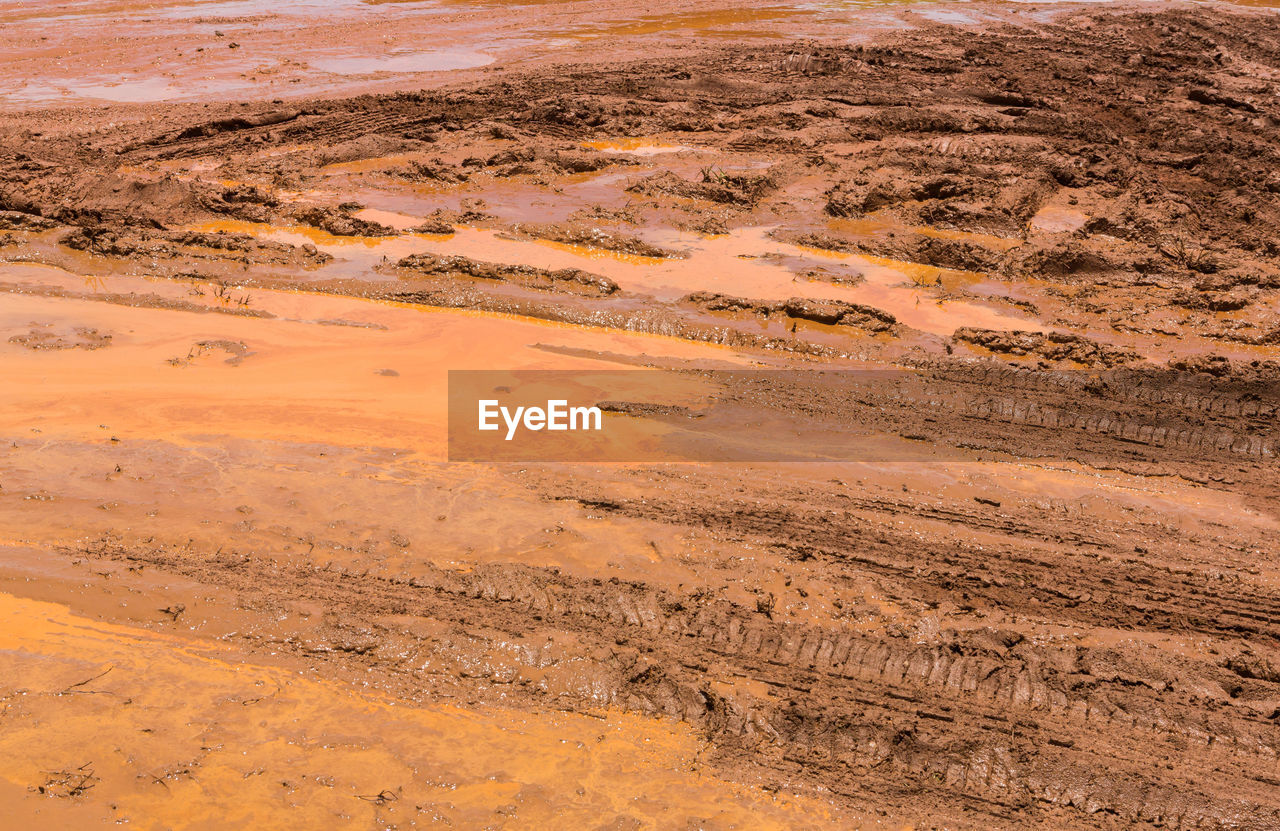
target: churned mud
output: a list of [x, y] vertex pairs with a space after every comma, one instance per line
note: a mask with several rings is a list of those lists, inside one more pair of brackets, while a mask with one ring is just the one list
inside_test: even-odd
[[[0, 679], [0, 811], [24, 826], [611, 828], [1280, 828], [1280, 524], [1275, 421], [1280, 391], [1280, 19], [1270, 10], [1221, 5], [847, 8], [838, 4], [661, 7], [646, 15], [595, 0], [584, 4], [396, 4], [376, 26], [357, 4], [121, 4], [154, 22], [117, 22], [122, 37], [147, 31], [133, 56], [94, 41], [88, 4], [57, 4], [58, 17], [0, 2], [0, 28], [17, 39], [0, 77]], [[664, 367], [695, 389], [720, 370], [720, 428], [778, 426], [749, 463], [448, 462], [448, 370], [599, 370]], [[698, 414], [696, 405], [616, 401], [607, 413], [657, 432]], [[854, 432], [878, 452], [847, 462], [783, 462]], [[851, 393], [821, 372], [896, 369], [899, 381]], [[88, 75], [57, 57], [77, 47], [112, 71]]]

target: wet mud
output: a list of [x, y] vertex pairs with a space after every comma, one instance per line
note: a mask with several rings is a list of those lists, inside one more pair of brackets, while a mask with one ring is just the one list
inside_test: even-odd
[[[1280, 402], [1280, 17], [1265, 9], [1204, 5], [929, 9], [871, 11], [857, 41], [825, 28], [832, 9], [784, 6], [626, 16], [604, 3], [593, 26], [540, 27], [568, 56], [510, 55], [459, 36], [451, 53], [319, 54], [300, 23], [298, 62], [263, 78], [303, 77], [290, 93], [229, 68], [261, 44], [237, 27], [283, 14], [249, 4], [217, 26], [216, 94], [127, 102], [155, 79], [99, 80], [101, 89], [14, 92], [0, 125], [0, 657], [0, 810], [35, 827], [256, 825], [679, 828], [1280, 828], [1280, 522], [1274, 418]], [[755, 461], [734, 463], [448, 462], [449, 369], [665, 370], [700, 386], [718, 377], [725, 425], [766, 431]], [[646, 436], [700, 415], [694, 396], [668, 405], [604, 402]], [[846, 462], [776, 462], [807, 444], [829, 449], [856, 430], [882, 452]], [[902, 382], [851, 392], [822, 373], [891, 369]], [[532, 10], [495, 3], [497, 30], [530, 33]], [[474, 12], [441, 3], [440, 33], [472, 32]], [[13, 72], [52, 60], [31, 34]], [[16, 30], [39, 19], [0, 4], [0, 22]], [[117, 105], [55, 109], [82, 92]], [[390, 13], [409, 32], [426, 18], [407, 7]], [[353, 44], [374, 31], [351, 18]]]

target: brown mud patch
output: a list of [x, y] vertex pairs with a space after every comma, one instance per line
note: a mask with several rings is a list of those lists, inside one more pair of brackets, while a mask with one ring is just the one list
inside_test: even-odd
[[33, 350], [53, 350], [76, 349], [92, 350], [104, 348], [110, 345], [112, 335], [99, 332], [96, 328], [75, 327], [70, 334], [60, 333], [40, 328], [32, 328], [28, 333], [10, 336], [9, 342]]
[[418, 275], [458, 275], [484, 280], [492, 280], [515, 283], [522, 286], [537, 289], [598, 296], [606, 296], [619, 290], [617, 284], [608, 278], [575, 269], [565, 269], [551, 271], [524, 266], [505, 266], [477, 261], [464, 257], [435, 257], [428, 255], [412, 255], [397, 262], [396, 267], [402, 271]]

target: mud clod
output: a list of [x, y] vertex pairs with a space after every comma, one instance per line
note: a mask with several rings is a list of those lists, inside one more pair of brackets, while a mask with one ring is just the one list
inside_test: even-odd
[[1080, 335], [1060, 332], [1041, 333], [1020, 331], [1002, 332], [967, 328], [956, 329], [952, 340], [980, 346], [995, 353], [1019, 356], [1034, 355], [1053, 361], [1066, 361], [1084, 365], [1112, 368], [1141, 360], [1141, 355], [1131, 350], [1108, 346]]
[[391, 236], [395, 234], [395, 230], [383, 224], [351, 216], [348, 211], [326, 207], [313, 207], [298, 210], [293, 213], [293, 218], [303, 224], [318, 228], [336, 236]]
[[476, 261], [462, 256], [439, 257], [425, 254], [415, 254], [397, 261], [396, 267], [412, 275], [443, 276], [459, 276], [510, 283], [539, 290], [606, 297], [619, 291], [618, 285], [609, 278], [572, 268], [552, 271], [521, 265], [506, 265]]

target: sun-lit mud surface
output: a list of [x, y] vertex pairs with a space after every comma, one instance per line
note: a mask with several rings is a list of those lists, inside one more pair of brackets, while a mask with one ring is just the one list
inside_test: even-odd
[[[1, 685], [0, 800], [8, 822], [25, 827], [72, 828], [112, 822], [141, 828], [306, 825], [312, 827], [435, 826], [510, 828], [611, 822], [667, 825], [694, 816], [708, 828], [820, 828], [831, 822], [830, 808], [714, 780], [699, 765], [701, 743], [689, 730], [675, 732], [633, 715], [596, 719], [567, 713], [533, 720], [520, 712], [450, 706], [414, 707], [366, 694], [284, 667], [245, 665], [235, 653], [204, 641], [105, 624], [69, 613], [66, 607], [0, 594], [0, 668], [8, 680]], [[110, 806], [91, 797], [110, 792]]]
[[[1279, 522], [1275, 447], [1280, 324], [1275, 79], [1280, 76], [1280, 31], [1274, 14], [1215, 6], [842, 2], [628, 6], [610, 2], [0, 3], [8, 50], [0, 81], [0, 669], [0, 813], [22, 827], [149, 827], [998, 828], [1280, 828]], [[721, 440], [762, 460], [738, 463], [448, 462], [449, 370], [598, 372], [647, 368], [680, 372], [668, 412], [650, 412], [641, 376], [607, 415], [634, 443], [688, 441], [709, 391], [727, 394]], [[918, 394], [863, 394], [767, 372], [715, 386], [707, 370], [893, 370], [919, 380]], [[782, 463], [790, 446], [829, 450], [856, 434], [877, 452], [848, 462]]]
[[[201, 435], [397, 447], [435, 459], [443, 458], [446, 371], [450, 369], [593, 367], [601, 363], [547, 351], [589, 348], [635, 356], [734, 359], [720, 350], [652, 336], [583, 330], [534, 321], [518, 321], [445, 310], [431, 310], [306, 294], [254, 291], [249, 309], [212, 300], [191, 304], [186, 287], [121, 276], [92, 281], [42, 266], [0, 266], [0, 280], [28, 288], [29, 293], [9, 293], [0, 314], [5, 329], [93, 330], [110, 334], [110, 349], [44, 351], [7, 344], [3, 374], [8, 390], [0, 418], [12, 428], [33, 430], [42, 435], [100, 439], [109, 428], [117, 438], [179, 439]], [[155, 298], [156, 309], [108, 302], [121, 296]], [[72, 296], [40, 296], [47, 286]], [[185, 306], [164, 309], [166, 298]]]
[[[71, 0], [34, 4], [10, 0], [0, 3], [0, 23], [15, 32], [0, 79], [0, 104], [10, 107], [223, 99], [226, 95], [294, 97], [341, 89], [353, 91], [421, 81], [436, 82], [447, 72], [483, 67], [499, 61], [510, 64], [560, 59], [567, 50], [591, 60], [610, 60], [621, 47], [661, 50], [692, 41], [783, 41], [815, 36], [861, 40], [869, 33], [933, 23], [968, 26], [1042, 19], [1055, 10], [1093, 3], [1049, 2], [978, 7], [968, 3], [868, 0], [768, 3], [748, 7], [711, 0], [669, 7], [644, 7], [604, 0], [584, 4], [461, 2], [450, 0], [387, 2], [367, 0], [260, 2], [256, 0], [122, 0], [110, 3], [87, 3]], [[1272, 7], [1272, 0], [1237, 0], [1240, 6]], [[105, 23], [121, 36], [107, 39], [98, 36]]]
[[[382, 85], [389, 80], [440, 78], [441, 73], [484, 66], [499, 60], [518, 62], [559, 57], [569, 48], [606, 61], [619, 40], [668, 47], [664, 40], [774, 38], [841, 25], [851, 34], [865, 31], [867, 21], [849, 19], [856, 7], [799, 3], [745, 9], [721, 2], [639, 11], [631, 4], [592, 1], [591, 5], [544, 3], [461, 3], [448, 0], [385, 2], [367, 0], [260, 2], [256, 0], [189, 0], [185, 2], [33, 3], [0, 2], [0, 23], [16, 32], [0, 80], [0, 100], [9, 106], [217, 99], [230, 95], [295, 96]], [[107, 43], [98, 35], [104, 23], [125, 36]], [[904, 24], [891, 17], [875, 23], [882, 28]]]
[[[376, 277], [375, 267], [387, 260], [424, 252], [466, 256], [479, 260], [528, 265], [545, 269], [584, 268], [611, 278], [625, 290], [643, 293], [661, 300], [674, 301], [697, 289], [779, 301], [795, 296], [863, 303], [883, 309], [911, 327], [936, 334], [949, 334], [962, 325], [996, 329], [1041, 329], [1033, 320], [961, 301], [938, 301], [920, 290], [940, 281], [941, 271], [892, 261], [779, 243], [769, 237], [770, 228], [743, 229], [715, 236], [686, 233], [650, 234], [650, 241], [683, 252], [684, 256], [668, 260], [556, 242], [512, 239], [484, 229], [457, 228], [451, 235], [414, 234], [390, 238], [341, 238], [314, 229], [285, 229], [240, 222], [215, 222], [195, 226], [194, 230], [252, 234], [267, 239], [298, 244], [310, 243], [335, 257], [335, 263], [314, 273], [317, 280], [330, 276]], [[848, 265], [850, 274], [861, 275], [856, 284], [848, 286], [798, 279], [794, 270], [778, 260], [788, 256], [838, 268]], [[408, 228], [421, 224], [422, 219], [366, 210], [360, 216], [393, 227]]]
[[639, 138], [601, 140], [584, 142], [582, 146], [588, 149], [597, 150], [610, 153], [631, 154], [642, 156], [679, 152], [690, 149], [684, 146]]

